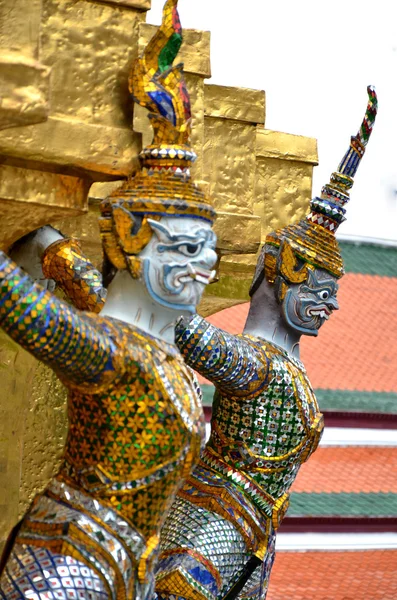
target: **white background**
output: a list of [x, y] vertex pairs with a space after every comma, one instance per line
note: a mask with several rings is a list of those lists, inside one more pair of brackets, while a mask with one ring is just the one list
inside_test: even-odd
[[[265, 90], [267, 94], [266, 128], [318, 138], [320, 166], [315, 169], [313, 195], [319, 195], [323, 184], [327, 182], [348, 147], [351, 135], [356, 134], [366, 109], [366, 85], [375, 84], [379, 100], [378, 119], [365, 156], [357, 174], [346, 221], [339, 230], [340, 234], [397, 240], [397, 0], [285, 0], [179, 0], [179, 9], [183, 27], [211, 31], [212, 83]], [[148, 14], [148, 23], [160, 24], [163, 0], [152, 0], [152, 9]]]

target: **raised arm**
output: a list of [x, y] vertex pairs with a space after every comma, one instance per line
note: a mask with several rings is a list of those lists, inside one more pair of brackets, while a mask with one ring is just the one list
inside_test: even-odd
[[114, 378], [121, 368], [121, 357], [109, 326], [105, 322], [101, 327], [95, 323], [94, 318], [78, 312], [32, 281], [28, 275], [11, 261], [4, 253], [0, 251], [0, 326], [17, 342], [37, 358], [52, 367], [64, 382], [86, 387], [93, 391]]
[[44, 252], [42, 259], [42, 265], [44, 277], [54, 280], [74, 306], [80, 310], [99, 313], [103, 306], [106, 298], [106, 290], [102, 284], [102, 277], [89, 260], [85, 257], [77, 240], [66, 238], [54, 242]]
[[196, 314], [193, 318], [183, 318], [177, 323], [175, 341], [187, 364], [199, 373], [214, 383], [217, 388], [237, 396], [246, 396], [256, 393], [268, 383], [269, 361], [263, 349], [257, 344], [245, 338], [229, 334], [215, 327]]

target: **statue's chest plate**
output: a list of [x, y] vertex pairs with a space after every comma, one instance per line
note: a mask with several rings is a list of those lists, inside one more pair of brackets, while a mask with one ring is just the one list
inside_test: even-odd
[[246, 400], [222, 397], [216, 416], [216, 425], [222, 435], [237, 441], [237, 446], [243, 443], [253, 455], [272, 458], [279, 458], [284, 457], [294, 451], [305, 442], [312, 423], [318, 412], [318, 406], [305, 374], [302, 370], [282, 356], [274, 356], [269, 373], [268, 385], [254, 398], [250, 398]]
[[164, 396], [168, 398], [169, 403], [172, 405], [187, 429], [191, 432], [197, 432], [202, 413], [201, 392], [194, 374], [191, 370], [179, 361], [164, 361], [155, 365], [154, 370], [158, 384], [163, 388]]
[[[199, 395], [189, 370], [178, 356], [165, 352], [146, 341], [141, 343], [142, 352], [134, 338], [134, 347], [130, 351], [126, 343], [126, 359], [124, 372], [106, 391], [92, 396], [73, 390], [69, 402], [69, 415], [70, 427], [66, 455], [68, 460], [78, 471], [85, 470], [88, 464], [103, 473], [103, 482], [109, 484], [115, 481], [128, 481], [145, 477], [160, 467], [189, 459], [190, 463], [197, 459], [203, 432], [202, 409]], [[88, 488], [89, 481], [83, 485]]]

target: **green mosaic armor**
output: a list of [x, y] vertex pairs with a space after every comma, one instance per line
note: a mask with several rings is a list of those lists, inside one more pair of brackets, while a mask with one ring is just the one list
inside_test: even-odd
[[[274, 555], [274, 535], [288, 507], [288, 491], [296, 476], [300, 466], [318, 446], [323, 428], [323, 419], [302, 363], [272, 343], [246, 335], [232, 336], [218, 329], [196, 315], [189, 321], [183, 320], [176, 328], [176, 341], [186, 362], [216, 386], [211, 436], [197, 466], [182, 488], [162, 532], [160, 562], [157, 574], [157, 591], [161, 600], [174, 596], [181, 598], [215, 600], [230, 587], [251, 555], [255, 554], [263, 560], [263, 566], [255, 572], [241, 597], [264, 598]], [[220, 548], [211, 551], [210, 541], [214, 539], [216, 528], [227, 530], [227, 523], [232, 524], [234, 532]], [[203, 522], [199, 529], [191, 527], [193, 522]]]

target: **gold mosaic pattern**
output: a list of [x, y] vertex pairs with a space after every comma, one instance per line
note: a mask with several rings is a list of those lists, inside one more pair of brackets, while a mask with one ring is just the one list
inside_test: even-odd
[[[269, 247], [279, 248], [283, 239], [287, 239], [295, 254], [306, 263], [316, 268], [324, 269], [332, 275], [338, 278], [342, 277], [344, 273], [343, 262], [339, 246], [334, 234], [328, 230], [306, 219], [305, 219], [294, 225], [290, 225], [275, 232], [270, 233], [266, 239], [266, 246]], [[268, 281], [270, 282], [274, 281], [276, 274], [269, 269], [266, 274]]]
[[178, 0], [167, 0], [164, 6], [162, 24], [147, 46], [142, 56], [137, 59], [130, 76], [129, 84], [130, 90], [136, 102], [150, 111], [155, 135], [154, 146], [166, 145], [179, 146], [189, 145], [190, 129], [190, 99], [186, 89], [181, 65], [171, 68], [173, 62], [180, 48], [182, 41], [182, 31], [177, 8]]
[[[0, 258], [0, 324], [10, 336], [57, 372], [69, 390], [68, 412], [69, 430], [63, 462], [56, 480], [86, 492], [116, 513], [139, 532], [152, 550], [140, 568], [147, 568], [150, 575], [159, 529], [182, 479], [186, 477], [199, 455], [203, 432], [202, 410], [195, 381], [176, 349], [132, 327], [113, 320], [76, 312], [73, 308], [43, 290], [1, 253]], [[52, 524], [50, 520], [39, 527], [44, 547], [49, 534], [46, 528]], [[36, 544], [35, 539], [24, 533], [23, 543]], [[87, 546], [85, 555], [90, 556], [92, 548]], [[63, 552], [61, 543], [54, 551]]]
[[81, 310], [99, 313], [104, 305], [106, 295], [106, 291], [103, 287], [102, 282], [102, 277], [89, 260], [85, 257], [77, 240], [71, 239], [65, 239], [54, 242], [47, 248], [42, 258], [42, 265], [44, 277], [49, 279], [53, 279], [62, 290], [73, 306]]

